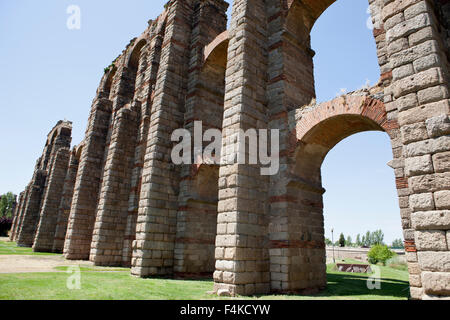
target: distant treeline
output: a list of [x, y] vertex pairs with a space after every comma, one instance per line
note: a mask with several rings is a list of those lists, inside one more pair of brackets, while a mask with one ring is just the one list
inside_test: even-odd
[[[355, 241], [353, 243], [351, 236], [346, 236], [342, 233], [341, 233], [338, 240], [334, 243], [335, 246], [344, 247], [371, 247], [375, 245], [385, 245], [384, 240], [384, 234], [382, 230], [377, 230], [372, 232], [368, 230], [365, 235], [358, 234]], [[402, 239], [395, 239], [390, 246], [392, 248], [396, 248], [400, 249], [404, 248], [404, 244]], [[330, 239], [326, 238], [325, 241], [328, 246], [334, 245]]]

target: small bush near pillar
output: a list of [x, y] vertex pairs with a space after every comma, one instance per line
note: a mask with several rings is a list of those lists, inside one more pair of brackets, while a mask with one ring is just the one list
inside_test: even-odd
[[372, 247], [368, 253], [368, 259], [369, 263], [374, 264], [376, 264], [380, 262], [384, 265], [387, 263], [385, 262], [393, 257], [394, 257], [395, 253], [389, 249], [386, 245], [376, 245]]

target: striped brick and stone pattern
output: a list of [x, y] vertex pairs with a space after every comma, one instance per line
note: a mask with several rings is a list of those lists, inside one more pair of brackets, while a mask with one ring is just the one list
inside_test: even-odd
[[[61, 122], [51, 131], [30, 183], [20, 195], [11, 236], [20, 245], [33, 247], [35, 251], [62, 252], [67, 259], [89, 259], [97, 265], [131, 267], [131, 274], [141, 277], [165, 276], [182, 278], [213, 277], [217, 294], [248, 295], [271, 293], [314, 293], [326, 287], [326, 250], [324, 240], [323, 193], [321, 165], [328, 152], [340, 141], [353, 134], [365, 131], [384, 131], [390, 138], [394, 159], [387, 164], [394, 170], [410, 277], [411, 299], [444, 299], [450, 297], [450, 142], [449, 91], [450, 3], [445, 0], [369, 0], [380, 73], [379, 84], [319, 104], [315, 102], [314, 69], [310, 34], [316, 20], [335, 0], [234, 0], [228, 31], [226, 14], [229, 4], [222, 0], [170, 0], [159, 17], [150, 21], [147, 29], [130, 43], [105, 71], [92, 104], [84, 140], [70, 150], [70, 123]], [[260, 175], [261, 164], [235, 164], [236, 142], [226, 129], [278, 129], [280, 136], [280, 170], [273, 176]], [[203, 130], [215, 128], [223, 131], [221, 165], [205, 162], [193, 165], [173, 165], [171, 133], [182, 127], [193, 133], [195, 121], [203, 121]]]
[[68, 121], [59, 121], [50, 132], [47, 137], [44, 149], [41, 157], [37, 160], [33, 176], [25, 191], [21, 193], [10, 236], [11, 240], [16, 241], [19, 246], [29, 247], [33, 247], [35, 251], [40, 251], [51, 252], [53, 248], [53, 244], [55, 237], [55, 229], [58, 210], [61, 199], [61, 191], [63, 186], [69, 160], [69, 151], [71, 140], [72, 123]]

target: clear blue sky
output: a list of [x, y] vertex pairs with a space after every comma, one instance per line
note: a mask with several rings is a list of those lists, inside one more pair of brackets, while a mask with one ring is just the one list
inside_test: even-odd
[[[0, 38], [2, 42], [0, 53], [0, 66], [2, 73], [0, 80], [0, 135], [2, 142], [0, 157], [0, 193], [11, 191], [18, 194], [30, 180], [36, 160], [42, 152], [46, 135], [58, 120], [65, 119], [73, 121], [73, 145], [83, 139], [92, 100], [104, 69], [119, 55], [132, 38], [141, 34], [147, 26], [147, 20], [157, 18], [167, 0], [48, 0], [44, 1], [26, 0], [0, 0]], [[335, 147], [326, 158], [323, 167], [323, 181], [326, 189], [325, 206], [326, 236], [331, 237], [330, 228], [335, 227], [335, 233], [343, 232], [355, 239], [356, 234], [381, 228], [385, 232], [387, 242], [401, 237], [401, 226], [395, 188], [393, 170], [385, 165], [392, 157], [389, 140], [385, 133], [363, 133], [348, 138]], [[317, 52], [315, 60], [316, 85], [318, 101], [325, 101], [333, 98], [343, 89], [349, 91], [360, 88], [369, 80], [371, 84], [377, 83], [379, 76], [375, 46], [371, 31], [366, 27], [368, 0], [339, 0], [319, 18], [312, 32], [312, 47]], [[65, 9], [72, 4], [81, 7], [81, 30], [67, 30], [66, 23], [68, 16]]]

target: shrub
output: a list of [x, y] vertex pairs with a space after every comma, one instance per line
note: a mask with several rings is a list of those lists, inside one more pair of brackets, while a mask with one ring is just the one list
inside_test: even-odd
[[12, 219], [4, 217], [1, 217], [0, 220], [0, 236], [8, 236], [8, 231], [11, 229], [12, 225]]
[[368, 257], [369, 263], [374, 264], [376, 264], [380, 262], [384, 265], [386, 265], [386, 261], [390, 259], [395, 256], [395, 253], [389, 249], [386, 245], [376, 245], [372, 247], [368, 253]]
[[408, 268], [407, 261], [406, 263], [404, 256], [403, 258], [396, 255], [395, 256], [386, 261], [386, 265], [392, 268], [400, 270], [407, 270]]

